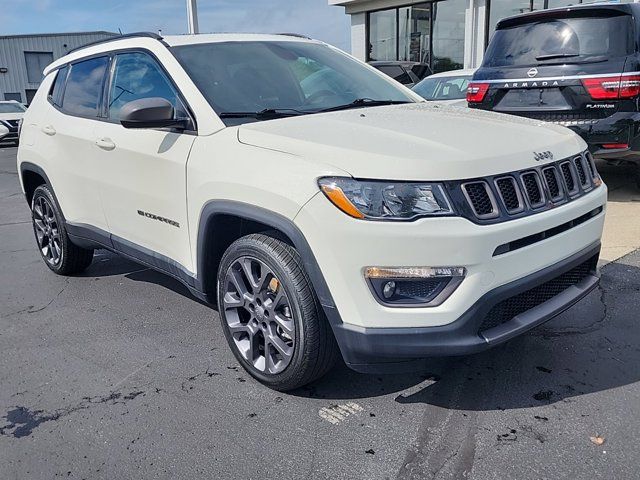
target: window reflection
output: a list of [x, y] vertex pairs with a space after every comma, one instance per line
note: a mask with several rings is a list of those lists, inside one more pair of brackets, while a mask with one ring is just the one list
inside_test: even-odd
[[369, 46], [370, 50], [369, 54], [370, 60], [397, 60], [397, 28], [396, 9], [383, 11], [373, 12], [369, 14], [369, 33], [370, 31]]

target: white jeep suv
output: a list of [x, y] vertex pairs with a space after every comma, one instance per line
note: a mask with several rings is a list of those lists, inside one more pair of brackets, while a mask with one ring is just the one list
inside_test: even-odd
[[318, 378], [329, 370], [339, 354], [351, 368], [363, 372], [408, 370], [430, 356], [468, 354], [492, 347], [545, 322], [577, 302], [598, 284], [596, 271], [607, 193], [582, 139], [565, 128], [514, 117], [429, 104], [383, 74], [324, 43], [294, 36], [268, 35], [211, 35], [160, 37], [150, 34], [135, 34], [84, 47], [52, 63], [24, 119], [18, 156], [20, 179], [32, 212], [36, 241], [47, 267], [66, 276], [88, 268], [95, 249], [108, 249], [181, 280], [195, 296], [217, 306], [225, 336], [238, 361], [258, 380], [277, 390], [293, 389]]

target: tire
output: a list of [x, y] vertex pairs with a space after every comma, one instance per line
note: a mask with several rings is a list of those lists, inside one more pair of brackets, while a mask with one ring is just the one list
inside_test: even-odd
[[333, 367], [338, 356], [338, 349], [329, 324], [325, 318], [298, 252], [284, 241], [262, 234], [252, 234], [235, 241], [227, 250], [222, 259], [218, 274], [218, 306], [223, 330], [230, 347], [236, 358], [249, 374], [270, 388], [281, 391], [293, 390], [319, 379]]
[[32, 222], [38, 248], [46, 266], [58, 275], [72, 275], [83, 271], [91, 264], [94, 251], [79, 247], [72, 243], [68, 237], [64, 220], [59, 207], [51, 191], [47, 185], [40, 185], [34, 192], [31, 208], [32, 212]]

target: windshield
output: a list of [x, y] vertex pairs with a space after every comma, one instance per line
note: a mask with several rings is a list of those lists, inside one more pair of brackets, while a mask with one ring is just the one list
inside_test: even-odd
[[419, 83], [413, 88], [414, 92], [421, 96], [425, 99], [431, 101], [440, 101], [466, 99], [467, 88], [472, 76], [453, 76], [445, 77], [427, 78]]
[[25, 111], [24, 107], [20, 104], [16, 103], [0, 103], [0, 113], [24, 113]]
[[483, 67], [525, 66], [541, 65], [553, 63], [575, 63], [604, 60], [608, 58], [628, 55], [633, 45], [633, 32], [632, 17], [628, 15], [619, 15], [615, 16], [592, 16], [542, 20], [497, 30], [492, 39], [485, 56]]
[[215, 111], [224, 118], [226, 123], [240, 123], [264, 118], [245, 118], [241, 115], [235, 115], [234, 121], [228, 119], [234, 114], [277, 110], [287, 114], [306, 114], [332, 109], [364, 106], [368, 103], [379, 102], [399, 103], [416, 101], [383, 77], [348, 56], [322, 44], [296, 41], [252, 42], [225, 42], [189, 45], [173, 47], [172, 51]]

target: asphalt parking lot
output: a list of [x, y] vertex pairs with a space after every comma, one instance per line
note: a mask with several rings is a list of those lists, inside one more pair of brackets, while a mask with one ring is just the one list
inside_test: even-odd
[[[640, 235], [634, 234], [640, 223], [640, 197], [623, 169], [602, 168], [612, 192], [604, 249], [601, 287], [572, 310], [527, 335], [491, 351], [471, 357], [435, 360], [423, 375], [363, 376], [340, 366], [322, 381], [290, 394], [275, 393], [256, 383], [238, 366], [227, 347], [214, 310], [195, 301], [178, 282], [101, 250], [83, 277], [58, 278], [44, 266], [35, 247], [28, 208], [19, 189], [14, 148], [0, 149], [0, 479], [100, 478], [377, 479], [473, 478], [478, 479], [637, 478], [640, 470], [640, 333], [638, 311], [640, 300]], [[599, 436], [605, 441], [599, 446], [589, 439]]]

